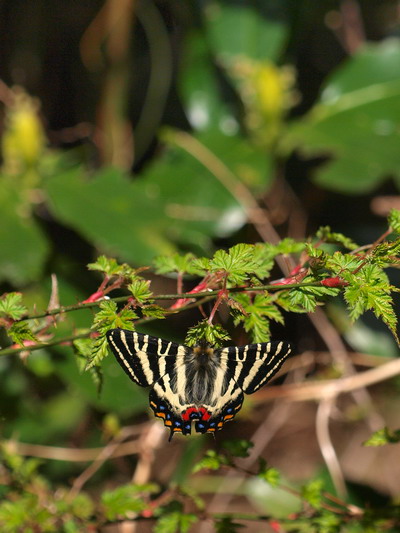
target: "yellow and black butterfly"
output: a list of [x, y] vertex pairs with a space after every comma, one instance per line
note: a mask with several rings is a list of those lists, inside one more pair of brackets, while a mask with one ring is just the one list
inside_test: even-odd
[[170, 429], [170, 438], [177, 432], [187, 435], [191, 433], [192, 421], [196, 420], [194, 429], [200, 433], [214, 433], [222, 428], [225, 422], [231, 420], [241, 408], [245, 394], [252, 394], [269, 381], [280, 368], [292, 351], [289, 343], [283, 341], [251, 344], [240, 347], [214, 348], [206, 344], [190, 347], [159, 338], [122, 329], [114, 329], [107, 332], [107, 338], [112, 351], [122, 368], [135, 383], [144, 387], [152, 387], [149, 398], [151, 407], [156, 416], [164, 420], [164, 425]]

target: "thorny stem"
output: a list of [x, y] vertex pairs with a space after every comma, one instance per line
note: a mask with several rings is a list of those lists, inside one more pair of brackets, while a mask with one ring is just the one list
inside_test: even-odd
[[[296, 283], [284, 285], [271, 284], [252, 287], [239, 287], [227, 288], [228, 293], [263, 291], [272, 291], [287, 290], [295, 288], [310, 287], [318, 287], [322, 285], [320, 281], [315, 282], [301, 283]], [[88, 309], [99, 306], [103, 300], [100, 300], [84, 304], [80, 303], [68, 306], [64, 306], [38, 314], [24, 317], [14, 322], [16, 322], [45, 318], [45, 317], [69, 312], [84, 309]], [[197, 293], [163, 294], [155, 296], [155, 300], [196, 299], [200, 299], [206, 297], [218, 296], [220, 289], [200, 292]], [[117, 303], [125, 302], [132, 296], [129, 295], [118, 297], [108, 299]]]
[[[89, 337], [92, 333], [92, 331], [87, 331], [87, 332], [75, 335], [44, 343], [38, 343], [31, 345], [23, 346], [16, 348], [7, 348], [0, 350], [0, 356], [13, 355], [25, 351], [33, 351], [57, 345], [70, 344], [77, 339]], [[195, 307], [200, 306], [210, 300], [213, 297], [206, 296], [202, 300], [190, 303], [178, 310], [166, 310], [166, 315], [175, 314], [182, 310], [188, 310]], [[145, 317], [147, 318], [142, 318], [135, 321], [135, 326], [155, 319], [151, 317]], [[85, 305], [85, 307], [93, 307], [93, 302], [92, 305]], [[124, 301], [129, 297], [124, 297]]]

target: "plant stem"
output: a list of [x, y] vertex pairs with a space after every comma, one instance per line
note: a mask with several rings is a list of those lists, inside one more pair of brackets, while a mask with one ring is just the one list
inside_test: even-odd
[[[322, 285], [320, 281], [315, 282], [301, 283], [296, 283], [284, 285], [271, 284], [253, 287], [235, 287], [225, 289], [230, 293], [243, 292], [274, 291], [291, 290], [289, 289], [308, 287], [318, 287]], [[55, 315], [83, 309], [89, 309], [93, 307], [97, 307], [105, 300], [98, 300], [100, 301], [86, 303], [84, 304], [80, 303], [68, 306], [64, 306], [41, 313], [24, 317], [15, 322], [19, 322], [29, 320], [39, 319]], [[194, 299], [201, 299], [201, 298], [217, 296], [221, 290], [217, 288], [217, 290], [194, 293], [168, 294], [163, 294], [155, 296], [155, 300]], [[109, 299], [117, 303], [125, 302], [132, 296], [124, 296]]]

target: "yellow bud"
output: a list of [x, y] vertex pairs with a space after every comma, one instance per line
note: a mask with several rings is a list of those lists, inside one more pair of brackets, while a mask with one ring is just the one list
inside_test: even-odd
[[36, 100], [32, 98], [20, 89], [14, 89], [14, 102], [6, 111], [5, 129], [3, 135], [2, 141], [3, 169], [6, 174], [19, 175], [37, 166], [45, 148], [46, 143], [46, 139], [43, 127], [39, 117], [39, 105]]

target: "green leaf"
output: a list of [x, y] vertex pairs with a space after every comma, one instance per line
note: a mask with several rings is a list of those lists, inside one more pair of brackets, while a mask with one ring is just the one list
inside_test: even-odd
[[130, 309], [126, 308], [117, 313], [117, 306], [115, 302], [110, 300], [105, 300], [100, 303], [100, 311], [95, 315], [92, 329], [98, 332], [99, 336], [93, 340], [92, 349], [90, 360], [86, 366], [86, 370], [87, 370], [100, 363], [103, 358], [107, 356], [108, 352], [108, 342], [105, 334], [109, 329], [120, 328], [131, 330], [134, 330], [134, 325], [132, 321], [139, 317]]
[[344, 279], [350, 282], [353, 277], [352, 272], [358, 269], [363, 263], [363, 259], [350, 254], [344, 254], [340, 252], [336, 252], [331, 256], [326, 255], [326, 268], [332, 271], [332, 273], [338, 275]]
[[189, 346], [193, 346], [198, 344], [202, 341], [204, 341], [212, 346], [218, 347], [222, 346], [223, 342], [231, 338], [221, 325], [217, 324], [208, 324], [207, 318], [189, 329], [186, 336], [185, 343]]
[[143, 494], [156, 492], [160, 489], [154, 484], [141, 485], [131, 484], [127, 484], [110, 491], [106, 491], [102, 493], [101, 500], [105, 517], [109, 520], [115, 520], [119, 518], [127, 518], [131, 516], [131, 513], [138, 513], [144, 510], [147, 505], [143, 498]]
[[350, 250], [354, 250], [360, 247], [349, 238], [340, 233], [332, 232], [330, 226], [325, 226], [318, 229], [316, 237], [326, 243], [330, 243], [339, 244]]
[[114, 258], [109, 258], [104, 255], [100, 255], [94, 263], [89, 263], [87, 266], [89, 270], [97, 271], [101, 271], [109, 276], [116, 275], [121, 271], [121, 267]]
[[0, 302], [0, 315], [4, 316], [9, 317], [14, 320], [18, 320], [24, 316], [27, 312], [27, 308], [22, 304], [22, 294], [17, 292], [13, 292], [5, 294], [1, 297]]
[[283, 238], [280, 242], [276, 244], [266, 243], [264, 245], [266, 249], [269, 253], [271, 257], [275, 257], [278, 255], [288, 255], [292, 254], [299, 253], [304, 250], [305, 244], [301, 242], [298, 242], [291, 238]]
[[400, 442], [400, 429], [396, 430], [392, 430], [387, 427], [385, 427], [375, 432], [363, 443], [365, 447], [366, 446], [376, 447]]
[[316, 509], [320, 509], [322, 504], [322, 497], [323, 499], [322, 493], [324, 484], [322, 480], [318, 479], [309, 482], [303, 486], [301, 492], [303, 499], [307, 501], [312, 507]]
[[235, 56], [244, 56], [248, 58], [263, 60], [277, 58], [286, 37], [286, 27], [279, 22], [265, 18], [249, 6], [234, 6], [221, 4], [216, 8], [208, 11], [207, 25], [212, 46], [220, 59], [231, 58]]
[[35, 219], [30, 215], [28, 206], [21, 205], [21, 192], [17, 181], [12, 185], [6, 182], [4, 176], [0, 176], [1, 181], [0, 194], [0, 210], [1, 214], [0, 235], [1, 248], [0, 263], [0, 280], [5, 280], [17, 286], [36, 280], [40, 277], [49, 249], [48, 243]]
[[143, 315], [147, 317], [150, 317], [156, 319], [162, 319], [166, 318], [167, 310], [157, 305], [144, 305], [141, 309]]
[[253, 261], [254, 251], [254, 246], [246, 244], [238, 244], [230, 248], [228, 252], [219, 249], [209, 263], [211, 272], [219, 272], [221, 271], [226, 273], [228, 282], [234, 285], [239, 285], [243, 283], [248, 279], [250, 274], [258, 270], [259, 266]]
[[395, 209], [391, 209], [388, 216], [388, 223], [391, 229], [395, 232], [400, 234], [400, 210]]
[[134, 280], [131, 284], [128, 285], [128, 289], [131, 293], [135, 300], [140, 304], [144, 304], [145, 302], [149, 302], [153, 301], [153, 294], [150, 288], [151, 281], [142, 279], [143, 278], [139, 278]]
[[[328, 296], [336, 296], [340, 291], [341, 289], [323, 286], [305, 286], [291, 289], [289, 293], [290, 303], [295, 307], [302, 307], [305, 312], [314, 312], [317, 306]], [[312, 278], [306, 277], [303, 281], [307, 283], [315, 280]]]
[[397, 341], [396, 324], [397, 326], [397, 317], [394, 311], [391, 293], [392, 288], [385, 273], [377, 265], [369, 264], [364, 267], [356, 274], [349, 279], [349, 286], [345, 287], [344, 296], [349, 309], [351, 319], [355, 320], [367, 310], [372, 310], [377, 317], [382, 319], [392, 332]]
[[280, 480], [280, 474], [278, 470], [272, 467], [267, 467], [267, 463], [263, 458], [259, 458], [259, 466], [258, 477], [266, 482], [273, 487], [278, 487]]
[[393, 241], [386, 241], [379, 244], [372, 249], [372, 253], [366, 256], [366, 260], [372, 262], [378, 266], [384, 268], [392, 264], [399, 264], [400, 246], [400, 238]]
[[27, 321], [22, 321], [24, 322], [19, 322], [13, 323], [9, 329], [7, 330], [7, 334], [11, 337], [14, 343], [21, 345], [27, 340], [37, 342], [38, 340], [35, 335], [29, 327]]
[[159, 274], [168, 274], [174, 272], [182, 274], [197, 275], [204, 275], [204, 269], [198, 267], [196, 262], [197, 258], [192, 253], [188, 253], [183, 255], [176, 253], [169, 255], [159, 256], [154, 259], [153, 263], [155, 266], [155, 272]]
[[[315, 531], [319, 533], [339, 533], [343, 531], [341, 518], [330, 511], [322, 510], [319, 515], [317, 515], [311, 518], [311, 522], [312, 526], [315, 526]], [[367, 533], [365, 529], [363, 529], [363, 533]], [[374, 528], [374, 532], [376, 531]]]
[[179, 511], [173, 511], [173, 512], [165, 514], [159, 518], [153, 530], [156, 533], [188, 533], [192, 525], [196, 523], [199, 518], [195, 515], [191, 513], [183, 513]]
[[230, 462], [226, 456], [221, 454], [217, 454], [217, 452], [213, 450], [208, 450], [203, 458], [193, 466], [193, 473], [197, 472], [204, 469], [211, 470], [219, 470], [223, 466], [230, 465]]
[[[148, 265], [156, 255], [174, 253], [178, 244], [197, 253], [205, 253], [210, 247], [210, 237], [222, 237], [230, 235], [244, 224], [246, 219], [242, 206], [235, 196], [200, 162], [178, 144], [169, 147], [152, 165], [147, 166], [140, 179], [130, 180], [118, 169], [104, 169], [86, 179], [84, 168], [76, 168], [54, 176], [44, 183], [51, 213], [61, 222], [73, 228], [97, 247], [135, 265]], [[200, 142], [230, 167], [231, 155], [244, 140], [219, 134], [214, 147], [214, 137], [199, 137]], [[266, 174], [265, 153], [255, 154], [249, 147], [248, 167], [263, 178]], [[186, 179], [194, 174], [197, 180]], [[172, 144], [174, 134], [170, 134], [169, 139]], [[126, 231], [129, 226], [134, 231]]]
[[242, 458], [249, 457], [250, 453], [250, 449], [255, 445], [252, 442], [244, 439], [230, 439], [222, 443], [222, 447], [227, 451], [233, 456]]
[[237, 533], [246, 526], [242, 524], [236, 523], [232, 518], [227, 516], [228, 517], [223, 517], [222, 519], [216, 520], [214, 524], [216, 533]]
[[400, 132], [397, 127], [396, 117], [400, 117], [400, 74], [396, 66], [400, 63], [400, 41], [396, 39], [387, 39], [379, 43], [369, 43], [362, 47], [330, 77], [318, 102], [305, 117], [293, 122], [282, 145], [282, 149], [299, 148], [307, 155], [331, 155], [329, 161], [320, 167], [316, 175], [316, 181], [322, 186], [349, 194], [365, 193], [375, 188], [388, 176], [393, 176], [399, 181], [400, 155], [398, 148], [400, 140]]
[[100, 311], [95, 316], [93, 322], [93, 327], [92, 329], [104, 335], [109, 329], [120, 328], [131, 330], [134, 330], [133, 320], [138, 318], [134, 311], [128, 308], [122, 309], [118, 314], [117, 305], [113, 300], [105, 300], [100, 303]]
[[238, 309], [233, 310], [235, 326], [242, 322], [245, 330], [250, 333], [254, 342], [267, 342], [270, 337], [270, 321], [273, 320], [282, 324], [284, 323], [283, 317], [279, 310], [273, 301], [271, 296], [266, 293], [256, 295], [253, 300], [247, 293], [240, 293], [232, 296], [233, 300], [238, 302], [243, 310], [243, 313]]

